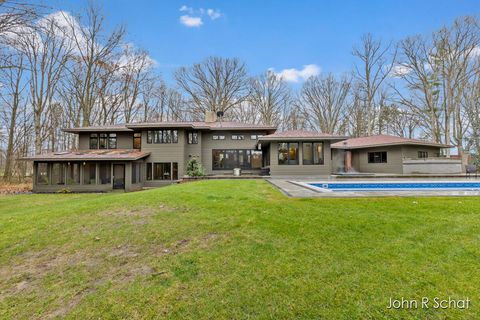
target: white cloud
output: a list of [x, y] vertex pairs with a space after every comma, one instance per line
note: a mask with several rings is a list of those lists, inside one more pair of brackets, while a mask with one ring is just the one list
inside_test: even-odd
[[472, 58], [475, 58], [480, 56], [480, 46], [476, 45], [478, 46], [475, 46], [472, 50], [470, 54]]
[[275, 73], [286, 81], [289, 82], [294, 82], [296, 83], [300, 81], [304, 81], [313, 76], [319, 75], [321, 70], [320, 67], [314, 64], [308, 64], [310, 65], [305, 65], [302, 67], [304, 68], [299, 70], [294, 68], [286, 69], [283, 70], [279, 72], [275, 72]]
[[400, 77], [408, 74], [412, 71], [411, 68], [406, 65], [402, 64], [398, 64], [393, 67], [391, 72], [391, 76], [396, 77]]
[[217, 9], [206, 8], [201, 8], [195, 9], [191, 7], [185, 6], [187, 5], [182, 5], [179, 9], [180, 12], [187, 13], [179, 17], [179, 22], [188, 27], [199, 27], [204, 24], [202, 18], [208, 16], [212, 21], [220, 18], [223, 14]]
[[207, 9], [207, 13], [209, 17], [213, 20], [215, 20], [221, 17], [222, 15], [220, 11], [218, 10], [211, 9]]
[[179, 20], [181, 21], [179, 22], [188, 27], [200, 27], [203, 23], [202, 18], [200, 17], [195, 17], [187, 15], [182, 15]]

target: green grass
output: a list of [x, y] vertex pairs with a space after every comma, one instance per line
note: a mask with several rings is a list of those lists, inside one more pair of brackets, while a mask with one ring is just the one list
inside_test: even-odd
[[[8, 318], [135, 319], [167, 318], [178, 319], [259, 319], [408, 318], [455, 319], [480, 317], [480, 199], [474, 198], [289, 199], [262, 180], [234, 181], [225, 180], [197, 182], [132, 193], [4, 196], [0, 198], [0, 319]], [[424, 297], [472, 299], [470, 309], [431, 309], [390, 310], [386, 308], [390, 297], [414, 299]]]

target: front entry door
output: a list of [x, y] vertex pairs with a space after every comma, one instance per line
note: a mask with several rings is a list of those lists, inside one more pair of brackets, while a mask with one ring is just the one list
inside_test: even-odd
[[116, 189], [125, 189], [125, 165], [123, 164], [114, 164], [113, 171], [113, 188]]

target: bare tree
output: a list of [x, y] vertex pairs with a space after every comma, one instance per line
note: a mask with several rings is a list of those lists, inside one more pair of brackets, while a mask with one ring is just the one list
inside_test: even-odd
[[285, 106], [289, 104], [291, 99], [290, 89], [284, 80], [272, 71], [268, 70], [267, 72], [255, 78], [250, 79], [250, 92], [248, 101], [253, 107], [254, 112], [258, 114], [259, 120], [262, 124], [271, 125], [277, 125], [281, 122], [282, 112]]
[[47, 120], [46, 115], [48, 109], [54, 102], [58, 84], [60, 79], [63, 74], [68, 57], [69, 51], [65, 38], [59, 36], [58, 32], [59, 28], [55, 19], [46, 17], [37, 23], [38, 31], [24, 34], [18, 38], [15, 44], [20, 52], [26, 56], [26, 64], [30, 77], [30, 101], [32, 105], [34, 117], [35, 143], [35, 153], [38, 154], [42, 153], [43, 143], [48, 133], [45, 129]]
[[353, 51], [353, 55], [359, 59], [361, 63], [355, 64], [355, 70], [354, 75], [359, 87], [359, 97], [361, 104], [364, 109], [366, 125], [366, 132], [362, 133], [369, 135], [373, 134], [375, 129], [377, 118], [379, 111], [379, 95], [386, 80], [393, 68], [397, 49], [390, 44], [384, 45], [380, 40], [374, 40], [371, 34], [367, 34], [362, 39], [360, 46], [354, 47]]
[[103, 89], [108, 85], [105, 83], [106, 79], [112, 80], [111, 74], [118, 71], [118, 50], [125, 32], [124, 28], [120, 27], [108, 34], [105, 34], [105, 25], [104, 18], [99, 9], [93, 5], [89, 5], [86, 11], [86, 21], [84, 26], [81, 19], [68, 15], [63, 14], [63, 18], [68, 25], [66, 35], [72, 47], [71, 60], [77, 67], [70, 67], [71, 86], [75, 89], [75, 96], [81, 112], [82, 122], [82, 126], [89, 126], [92, 122], [92, 114], [99, 101], [99, 97], [102, 93], [98, 85], [103, 82]]
[[6, 126], [8, 131], [7, 136], [7, 143], [5, 156], [4, 179], [8, 181], [12, 178], [12, 174], [14, 163], [14, 157], [15, 147], [18, 137], [18, 117], [22, 107], [22, 104], [25, 104], [23, 93], [29, 82], [22, 81], [24, 72], [23, 63], [24, 56], [20, 55], [15, 56], [11, 55], [9, 59], [5, 61], [8, 65], [17, 67], [7, 68], [3, 69], [1, 77], [3, 85], [0, 88], [0, 101], [3, 106], [2, 111], [2, 121]]
[[351, 81], [348, 77], [343, 77], [337, 80], [331, 73], [324, 77], [320, 76], [310, 77], [304, 84], [301, 91], [300, 102], [305, 113], [312, 116], [307, 119], [312, 127], [324, 133], [339, 134], [344, 134], [346, 130], [348, 113], [350, 86], [351, 88]]
[[211, 57], [202, 62], [195, 64], [191, 67], [183, 67], [177, 70], [175, 74], [175, 78], [179, 86], [191, 99], [196, 109], [196, 113], [204, 114], [207, 110], [216, 112], [221, 111], [226, 112], [230, 109], [239, 105], [248, 97], [247, 82], [247, 75], [245, 65], [237, 59], [215, 57]]

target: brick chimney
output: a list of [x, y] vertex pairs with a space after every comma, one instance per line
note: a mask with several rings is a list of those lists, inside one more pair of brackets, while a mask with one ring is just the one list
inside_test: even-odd
[[217, 119], [216, 115], [214, 111], [206, 111], [205, 114], [205, 122], [216, 122], [217, 120]]

